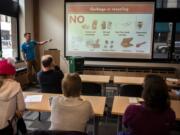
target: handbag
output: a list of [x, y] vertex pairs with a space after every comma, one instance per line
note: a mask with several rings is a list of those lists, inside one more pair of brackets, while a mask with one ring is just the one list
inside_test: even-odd
[[27, 134], [27, 130], [26, 125], [22, 116], [16, 116], [17, 120], [16, 122], [17, 126], [17, 130], [21, 132], [22, 135], [26, 135]]
[[10, 121], [7, 122], [9, 123], [8, 126], [2, 129], [0, 129], [0, 135], [13, 135], [13, 129], [12, 125]]

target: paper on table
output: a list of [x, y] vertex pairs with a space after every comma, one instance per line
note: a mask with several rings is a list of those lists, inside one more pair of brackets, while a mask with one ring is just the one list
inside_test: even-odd
[[139, 103], [138, 102], [137, 98], [129, 98], [129, 103], [135, 104]]
[[178, 79], [170, 78], [166, 78], [167, 81], [171, 81], [176, 82], [178, 81]]
[[144, 99], [140, 98], [137, 99], [139, 103], [145, 102], [144, 101]]
[[26, 96], [25, 101], [26, 103], [31, 102], [41, 102], [42, 100], [42, 96], [44, 95], [32, 95], [30, 96]]

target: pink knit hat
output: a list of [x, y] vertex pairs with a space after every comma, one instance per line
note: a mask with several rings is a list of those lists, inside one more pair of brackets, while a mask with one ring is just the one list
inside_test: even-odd
[[0, 60], [0, 75], [14, 75], [16, 73], [16, 69], [15, 68], [8, 59], [2, 59], [4, 60]]

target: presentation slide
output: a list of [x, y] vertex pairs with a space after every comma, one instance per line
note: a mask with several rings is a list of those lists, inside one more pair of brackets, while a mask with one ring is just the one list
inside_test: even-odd
[[95, 3], [79, 2], [77, 3], [66, 3], [66, 56], [78, 56], [87, 57], [110, 58], [122, 58], [145, 59], [151, 59], [152, 51], [153, 34], [154, 16], [154, 3], [150, 2], [138, 2], [134, 3], [130, 2], [117, 2], [113, 3], [99, 2]]

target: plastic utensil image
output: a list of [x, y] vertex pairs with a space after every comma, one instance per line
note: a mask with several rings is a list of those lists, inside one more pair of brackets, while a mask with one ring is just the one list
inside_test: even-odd
[[137, 48], [140, 47], [146, 43], [145, 40], [144, 42], [138, 43], [136, 45]]

